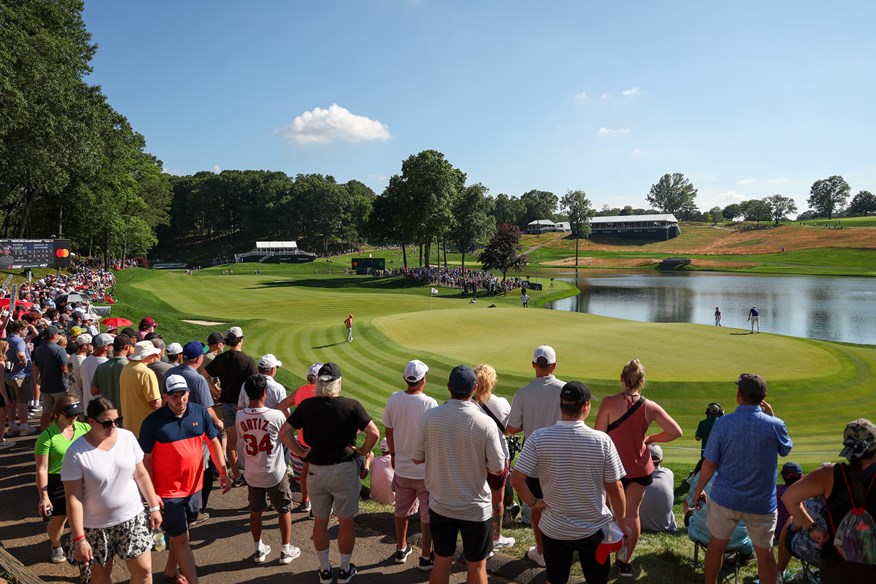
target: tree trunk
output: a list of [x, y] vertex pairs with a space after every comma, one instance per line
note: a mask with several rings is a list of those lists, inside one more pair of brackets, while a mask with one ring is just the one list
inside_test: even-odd
[[430, 237], [424, 244], [424, 249], [425, 267], [431, 267], [431, 254], [432, 242]]
[[446, 270], [448, 268], [447, 253], [447, 242], [446, 237], [443, 242], [444, 260], [444, 266]]
[[406, 270], [408, 266], [406, 249], [406, 245], [403, 241], [401, 245], [402, 246], [403, 256], [403, 265]]
[[24, 203], [21, 222], [20, 224], [18, 238], [23, 239], [29, 225], [30, 213], [32, 205], [37, 193], [36, 189], [26, 189], [24, 195]]
[[462, 250], [461, 257], [461, 269], [464, 274], [465, 270], [465, 262], [464, 264], [465, 256], [465, 252], [466, 251]]
[[575, 264], [576, 268], [578, 267], [579, 263], [579, 239], [580, 238], [576, 237], [576, 253], [575, 257], [576, 261]]
[[59, 209], [59, 220], [57, 236], [58, 240], [63, 238], [62, 232], [63, 234], [63, 204], [62, 204]]

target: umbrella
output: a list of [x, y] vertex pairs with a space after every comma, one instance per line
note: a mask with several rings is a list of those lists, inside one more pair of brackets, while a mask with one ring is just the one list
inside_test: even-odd
[[122, 328], [133, 324], [132, 321], [119, 317], [112, 317], [101, 320], [101, 324], [105, 325], [108, 327]]
[[76, 293], [71, 293], [67, 294], [58, 295], [54, 300], [56, 304], [65, 303], [72, 305], [83, 303], [87, 303], [87, 299], [83, 295]]
[[[25, 301], [20, 299], [16, 301], [16, 307], [22, 307], [28, 309], [34, 304], [31, 302]], [[7, 308], [10, 304], [11, 298], [2, 298], [0, 301], [0, 308]]]

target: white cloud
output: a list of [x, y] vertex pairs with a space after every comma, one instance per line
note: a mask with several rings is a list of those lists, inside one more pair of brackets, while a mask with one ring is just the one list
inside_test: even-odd
[[598, 131], [598, 136], [603, 137], [628, 134], [630, 133], [630, 130], [625, 128], [611, 128], [601, 127]]
[[737, 184], [743, 186], [748, 186], [760, 182], [770, 184], [783, 184], [791, 182], [791, 179], [787, 177], [777, 177], [779, 178], [767, 179], [760, 179], [748, 178], [737, 181]]
[[632, 150], [632, 154], [637, 156], [641, 154], [642, 152], [643, 151], [639, 148], [636, 148]]
[[610, 98], [611, 97], [610, 93], [606, 92], [604, 92], [600, 95], [600, 99], [605, 100]]
[[324, 143], [339, 141], [355, 142], [373, 140], [387, 141], [391, 136], [387, 125], [364, 116], [353, 114], [348, 110], [336, 104], [332, 104], [328, 109], [317, 107], [310, 111], [306, 111], [295, 118], [290, 125], [279, 130], [280, 133], [294, 140], [299, 144]]
[[636, 87], [632, 87], [632, 88], [625, 90], [621, 92], [623, 96], [641, 96], [644, 92], [640, 88]]
[[218, 164], [213, 166], [212, 171], [216, 174], [222, 173], [221, 172], [222, 170], [220, 166]]
[[167, 167], [163, 167], [162, 170], [163, 173], [172, 176], [182, 176], [182, 173], [178, 171], [171, 169]]
[[728, 191], [726, 192], [720, 193], [715, 198], [720, 206], [725, 206], [734, 203], [739, 203], [750, 198], [750, 197], [741, 193], [734, 191]]
[[737, 182], [738, 185], [742, 186], [746, 186], [751, 185], [757, 182], [757, 179], [747, 178], [746, 179], [742, 179], [738, 181]]
[[589, 98], [588, 97], [586, 93], [582, 91], [581, 93], [576, 94], [575, 99], [581, 101], [585, 101]]
[[369, 175], [366, 177], [366, 181], [372, 183], [385, 184], [388, 180], [389, 177], [384, 175]]

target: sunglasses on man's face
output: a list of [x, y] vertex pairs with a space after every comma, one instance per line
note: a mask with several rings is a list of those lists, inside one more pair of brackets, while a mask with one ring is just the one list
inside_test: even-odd
[[121, 416], [113, 420], [95, 421], [100, 425], [106, 430], [110, 430], [114, 427], [122, 427], [123, 418]]

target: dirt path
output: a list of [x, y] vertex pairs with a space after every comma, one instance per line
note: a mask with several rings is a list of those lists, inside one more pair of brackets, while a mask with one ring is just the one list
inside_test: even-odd
[[[302, 514], [293, 514], [292, 544], [301, 548], [303, 554], [286, 567], [278, 564], [280, 544], [275, 512], [264, 513], [263, 541], [274, 548], [267, 562], [258, 566], [252, 562], [252, 541], [248, 528], [248, 512], [245, 508], [247, 488], [236, 488], [223, 496], [216, 486], [210, 499], [210, 520], [191, 529], [191, 537], [201, 583], [210, 584], [257, 582], [297, 583], [312, 584], [318, 582], [316, 572], [318, 564], [311, 540], [312, 523]], [[16, 446], [0, 454], [0, 502], [0, 538], [4, 547], [38, 577], [47, 582], [78, 582], [78, 571], [68, 564], [52, 564], [48, 562], [50, 549], [43, 522], [36, 516], [37, 496], [34, 481], [33, 449], [35, 436], [12, 439]], [[352, 562], [361, 570], [354, 581], [358, 583], [409, 584], [428, 582], [428, 573], [415, 569], [417, 550], [404, 565], [394, 564], [395, 538], [391, 536], [393, 520], [390, 513], [361, 514], [356, 520], [357, 540]], [[531, 562], [497, 555], [487, 563], [491, 573], [489, 582], [497, 584], [544, 582], [544, 573]], [[164, 582], [161, 576], [167, 556], [163, 553], [152, 553], [154, 582]], [[336, 545], [337, 523], [333, 521], [329, 531], [332, 538], [331, 561], [336, 568], [340, 563]], [[113, 582], [125, 581], [130, 577], [122, 562], [116, 561], [113, 572]], [[465, 582], [465, 567], [457, 561], [451, 580], [455, 584]]]

